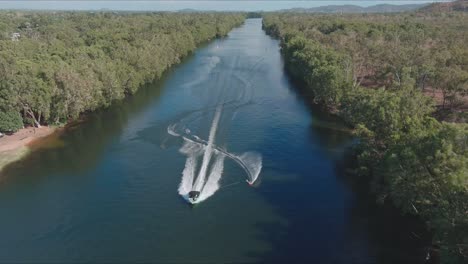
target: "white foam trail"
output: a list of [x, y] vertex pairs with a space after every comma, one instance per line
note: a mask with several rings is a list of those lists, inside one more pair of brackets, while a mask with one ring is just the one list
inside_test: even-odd
[[186, 162], [185, 167], [182, 173], [183, 177], [178, 189], [179, 193], [185, 195], [189, 193], [192, 187], [193, 180], [195, 172], [197, 160], [197, 157], [194, 155], [189, 155], [187, 158]]
[[197, 178], [194, 185], [194, 186], [193, 190], [201, 192], [204, 185], [208, 167], [213, 151], [213, 145], [217, 130], [222, 108], [221, 106], [218, 106], [216, 110], [215, 115], [213, 119], [212, 125], [210, 129], [208, 143], [205, 150], [201, 167]]
[[247, 152], [240, 155], [236, 155], [228, 152], [225, 150], [220, 148], [216, 148], [216, 150], [235, 161], [239, 166], [243, 168], [246, 173], [248, 178], [247, 183], [253, 184], [257, 179], [259, 175], [262, 168], [262, 157], [259, 153], [253, 152]]
[[196, 201], [197, 203], [202, 201], [213, 195], [219, 188], [219, 181], [221, 178], [223, 172], [224, 164], [224, 160], [225, 156], [223, 155], [217, 155], [216, 160], [215, 160], [209, 176], [205, 185], [203, 188], [203, 190], [200, 194], [200, 198]]
[[237, 157], [241, 162], [243, 164], [244, 168], [248, 173], [249, 180], [247, 181], [251, 184], [253, 184], [257, 179], [259, 175], [262, 168], [262, 157], [259, 153], [253, 152], [247, 152]]
[[184, 144], [179, 151], [182, 153], [187, 155], [187, 158], [186, 162], [185, 167], [182, 173], [182, 179], [178, 189], [179, 194], [183, 196], [187, 201], [189, 201], [188, 197], [188, 193], [192, 190], [193, 182], [195, 176], [195, 172], [197, 167], [197, 161], [199, 156], [201, 156], [205, 148], [203, 144], [200, 144], [189, 140], [185, 140]]
[[[221, 178], [224, 167], [224, 160], [226, 157], [230, 158], [238, 164], [247, 174], [247, 180], [251, 185], [256, 181], [262, 168], [262, 156], [254, 152], [249, 152], [239, 155], [230, 153], [225, 149], [216, 145], [215, 142], [216, 134], [220, 120], [221, 113], [224, 107], [231, 105], [235, 108], [232, 116], [232, 120], [236, 118], [236, 109], [250, 102], [240, 104], [236, 102], [249, 101], [253, 96], [252, 83], [251, 79], [253, 71], [249, 71], [245, 74], [238, 73], [234, 70], [238, 66], [238, 60], [236, 57], [234, 62], [229, 65], [232, 69], [229, 75], [237, 79], [240, 83], [238, 90], [238, 94], [228, 94], [236, 97], [217, 106], [215, 112], [209, 133], [208, 140], [204, 140], [195, 135], [191, 134], [191, 130], [180, 124], [187, 124], [181, 120], [176, 124], [169, 126], [167, 130], [169, 134], [184, 139], [184, 144], [179, 151], [187, 155], [187, 157], [182, 179], [178, 190], [180, 195], [186, 199], [189, 203], [198, 203], [205, 200], [216, 192], [219, 188], [219, 182]], [[206, 63], [200, 69], [197, 79], [191, 81], [182, 85], [187, 88], [198, 84], [207, 79], [213, 70], [221, 61], [220, 57], [215, 56], [206, 58]], [[192, 191], [198, 191], [199, 195], [197, 200], [189, 199], [188, 194]], [[254, 69], [261, 65], [262, 58], [251, 67]], [[218, 78], [214, 81], [225, 81], [224, 78]], [[221, 92], [231, 88], [231, 86], [226, 86]], [[225, 94], [218, 94], [217, 97]]]
[[167, 129], [167, 131], [170, 135], [178, 137], [179, 136], [181, 135], [175, 132], [175, 130], [176, 124], [172, 124], [174, 125], [169, 125]]
[[[193, 138], [182, 136], [184, 140], [184, 144], [179, 151], [187, 156], [187, 160], [183, 172], [183, 177], [178, 190], [180, 195], [186, 199], [189, 203], [197, 203], [205, 200], [216, 192], [219, 188], [219, 181], [221, 178], [224, 166], [224, 161], [225, 157], [231, 158], [234, 161], [242, 168], [243, 168], [247, 175], [247, 182], [253, 184], [257, 179], [262, 168], [262, 157], [259, 153], [253, 152], [247, 152], [240, 155], [236, 155], [228, 152], [225, 149], [215, 146], [213, 136], [210, 149], [208, 149], [209, 142], [199, 138], [198, 136], [192, 135]], [[204, 159], [206, 154], [211, 152], [210, 157], [214, 154], [216, 158], [208, 175], [202, 175], [200, 195], [196, 202], [189, 199], [188, 194], [190, 191], [195, 190], [195, 186], [194, 181], [198, 163], [198, 158], [203, 155]], [[211, 131], [213, 133], [217, 132], [213, 128], [215, 124], [214, 122]], [[217, 119], [215, 115], [214, 121]], [[200, 179], [200, 173], [198, 179]]]

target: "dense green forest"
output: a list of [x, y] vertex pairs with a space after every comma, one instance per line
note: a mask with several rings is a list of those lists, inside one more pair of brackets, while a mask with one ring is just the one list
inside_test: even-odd
[[434, 243], [439, 246], [442, 261], [446, 263], [465, 262], [468, 257], [468, 126], [466, 122], [466, 108], [468, 88], [468, 17], [463, 14], [426, 14], [418, 13], [387, 15], [331, 15], [281, 14], [266, 14], [263, 23], [264, 29], [271, 35], [280, 38], [287, 70], [293, 78], [303, 83], [304, 88], [313, 94], [313, 100], [334, 112], [355, 128], [362, 139], [356, 148], [358, 159], [357, 173], [370, 179], [370, 185], [380, 202], [391, 202], [406, 213], [418, 215], [425, 219], [435, 234]]
[[0, 12], [0, 132], [14, 132], [25, 124], [39, 126], [45, 124], [59, 124], [77, 118], [81, 113], [108, 106], [114, 101], [136, 92], [140, 86], [158, 79], [162, 73], [192, 51], [201, 43], [217, 37], [225, 36], [232, 28], [244, 22], [245, 14], [230, 13], [216, 14], [146, 13], [122, 13], [100, 12], [95, 13], [79, 12]]

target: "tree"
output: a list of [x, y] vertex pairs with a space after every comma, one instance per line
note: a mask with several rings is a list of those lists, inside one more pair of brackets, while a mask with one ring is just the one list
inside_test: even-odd
[[[216, 37], [226, 35], [228, 31], [243, 22], [245, 14], [233, 13], [213, 14], [170, 14], [156, 13], [128, 14], [67, 12], [49, 13], [21, 12], [21, 16], [13, 12], [1, 12], [0, 17], [0, 29], [7, 31], [4, 36], [0, 36], [0, 106], [21, 114], [24, 122], [38, 127], [44, 124], [62, 122], [77, 118], [81, 113], [108, 106], [114, 101], [135, 93], [144, 84], [159, 79], [165, 71], [195, 49], [198, 44]], [[22, 35], [19, 41], [11, 41], [9, 35], [13, 32], [18, 32]]]
[[355, 149], [359, 162], [357, 169], [360, 174], [369, 176], [371, 188], [379, 201], [389, 200], [404, 212], [421, 216], [435, 232], [434, 240], [442, 249], [442, 263], [464, 263], [468, 254], [468, 164], [468, 126], [464, 124], [450, 124], [438, 121], [432, 117], [434, 110], [432, 99], [422, 93], [427, 84], [443, 92], [443, 106], [453, 107], [458, 99], [468, 94], [468, 55], [464, 33], [468, 30], [467, 16], [453, 14], [449, 16], [377, 15], [348, 15], [345, 19], [331, 15], [291, 14], [266, 14], [263, 21], [264, 29], [270, 34], [280, 39], [288, 73], [303, 83], [304, 88], [313, 93], [314, 101], [331, 108], [349, 124], [355, 128], [356, 135], [361, 138]]
[[0, 132], [15, 132], [21, 128], [23, 127], [23, 123], [22, 119], [20, 115], [17, 111], [11, 111], [13, 110], [6, 111], [2, 110], [1, 112], [0, 110]]

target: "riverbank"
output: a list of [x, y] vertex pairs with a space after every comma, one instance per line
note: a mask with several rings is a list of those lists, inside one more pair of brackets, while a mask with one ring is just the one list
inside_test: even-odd
[[[17, 113], [18, 109], [23, 109], [35, 124], [64, 122], [75, 120], [84, 114], [108, 107], [114, 103], [136, 93], [139, 88], [160, 79], [164, 73], [209, 40], [226, 36], [231, 29], [242, 24], [246, 17], [240, 13], [218, 14], [173, 14], [169, 15], [151, 14], [143, 14], [128, 16], [116, 13], [109, 13], [104, 17], [83, 13], [71, 15], [67, 13], [58, 14], [27, 12], [22, 15], [22, 20], [3, 12], [0, 16], [0, 21], [7, 21], [14, 28], [24, 21], [40, 19], [42, 22], [36, 26], [45, 28], [56, 27], [65, 32], [82, 32], [64, 39], [57, 38], [54, 31], [45, 30], [39, 39], [30, 40], [25, 36], [13, 44], [10, 40], [4, 42], [6, 53], [5, 61], [28, 60], [36, 72], [24, 71], [16, 67], [16, 63], [11, 63], [7, 72], [17, 72], [4, 78], [6, 91], [15, 86], [18, 79], [33, 83], [42, 82], [41, 78], [35, 78], [45, 72], [50, 72], [55, 77], [43, 87], [43, 91], [50, 95], [46, 99], [34, 95], [38, 92], [30, 87], [12, 90], [22, 90], [20, 94], [8, 94], [12, 97], [6, 99], [7, 104], [0, 106], [0, 112], [8, 113], [7, 118], [0, 118], [0, 130], [14, 131], [25, 123], [29, 124], [30, 120], [18, 120], [23, 113]], [[11, 136], [6, 136], [0, 140], [0, 169], [26, 155], [28, 151], [27, 145], [36, 139], [54, 133], [47, 128], [22, 130]], [[59, 57], [47, 51], [55, 49], [30, 50], [29, 41], [46, 46], [50, 44], [46, 39], [57, 39], [56, 45], [66, 48], [67, 56], [60, 57], [60, 63], [67, 66], [60, 69], [52, 67], [50, 62]], [[125, 26], [120, 26], [118, 32], [112, 33], [115, 25], [120, 23]], [[168, 28], [153, 26], [158, 24], [172, 25]], [[95, 30], [88, 30], [97, 24], [103, 25]], [[70, 42], [81, 43], [77, 46], [69, 45]], [[83, 49], [90, 50], [86, 54], [82, 53]], [[23, 57], [10, 55], [21, 53]], [[90, 70], [87, 72], [81, 71], [80, 68]], [[127, 35], [132, 37], [116, 37]], [[31, 105], [38, 106], [29, 109]], [[77, 57], [83, 58], [78, 62]], [[27, 57], [34, 53], [34, 57]], [[97, 56], [94, 54], [106, 54]], [[42, 113], [48, 113], [47, 117]]]
[[[428, 229], [434, 232], [433, 243], [433, 252], [428, 255], [431, 260], [437, 262], [439, 255], [442, 263], [463, 263], [468, 257], [466, 243], [466, 228], [468, 224], [466, 217], [468, 192], [467, 183], [468, 159], [465, 142], [468, 137], [468, 126], [464, 124], [440, 122], [434, 119], [434, 100], [423, 93], [416, 81], [422, 78], [413, 72], [404, 72], [405, 79], [388, 77], [382, 81], [382, 88], [363, 87], [358, 77], [355, 82], [349, 81], [359, 75], [359, 63], [371, 65], [392, 64], [392, 60], [386, 59], [377, 64], [372, 64], [372, 57], [358, 57], [365, 60], [355, 64], [356, 68], [350, 67], [342, 62], [356, 63], [355, 52], [346, 48], [351, 45], [363, 54], [370, 50], [358, 40], [365, 39], [377, 45], [379, 43], [359, 32], [370, 32], [376, 29], [375, 22], [364, 17], [350, 17], [345, 21], [337, 21], [333, 16], [317, 18], [305, 15], [300, 19], [300, 27], [296, 28], [298, 17], [283, 15], [269, 15], [264, 18], [263, 27], [268, 34], [281, 40], [281, 49], [289, 76], [302, 82], [307, 93], [312, 96], [311, 100], [332, 109], [348, 124], [352, 125], [361, 140], [354, 148], [357, 158], [353, 165], [356, 174], [369, 179], [367, 184], [379, 203], [391, 203], [403, 213], [418, 216], [426, 222]], [[425, 24], [434, 37], [442, 41], [446, 39], [445, 32], [437, 31], [429, 17]], [[383, 27], [378, 29], [379, 33], [392, 39], [392, 28]], [[406, 42], [393, 41], [400, 47], [408, 48], [415, 42], [409, 38]], [[423, 68], [418, 60], [406, 62], [405, 67]], [[401, 27], [398, 31], [411, 37], [414, 33], [410, 28]], [[359, 36], [354, 40], [345, 39], [348, 35], [341, 32], [352, 32]], [[379, 17], [386, 24], [400, 25], [397, 20], [388, 22], [386, 17]], [[341, 30], [329, 29], [327, 26], [340, 24]], [[360, 27], [358, 31], [354, 28], [353, 19], [358, 20]], [[401, 56], [391, 53], [390, 57], [401, 62]], [[299, 34], [307, 28], [315, 34]], [[442, 102], [447, 102], [451, 97], [444, 93]], [[443, 65], [436, 65], [440, 71], [449, 70]], [[453, 92], [454, 101], [464, 99]], [[457, 25], [457, 20], [446, 21], [451, 26]], [[455, 30], [451, 37], [461, 39]], [[375, 67], [373, 73], [385, 71]], [[340, 46], [344, 41], [349, 41], [349, 45]], [[413, 25], [420, 22], [412, 18]], [[394, 76], [400, 76], [401, 72], [394, 72]], [[379, 79], [377, 75], [365, 77]], [[378, 50], [385, 51], [383, 46]], [[354, 70], [353, 76], [348, 74]], [[368, 31], [361, 29], [367, 27]]]
[[[30, 67], [26, 69], [18, 63], [9, 63], [5, 69], [4, 84], [1, 89], [2, 94], [7, 94], [0, 108], [0, 131], [15, 131], [24, 124], [55, 124], [77, 119], [80, 115], [110, 106], [114, 102], [136, 93], [140, 87], [158, 80], [171, 66], [179, 64], [184, 57], [190, 54], [200, 45], [207, 41], [227, 35], [231, 29], [242, 24], [246, 17], [242, 13], [216, 14], [138, 14], [130, 16], [119, 13], [108, 13], [104, 16], [88, 13], [71, 14], [67, 13], [44, 13], [28, 12], [22, 13], [21, 18], [14, 13], [0, 12], [0, 23], [7, 21], [8, 26], [6, 31], [13, 31], [22, 23], [33, 23], [37, 20], [43, 21], [36, 26], [37, 32], [27, 34], [20, 31], [22, 38], [14, 43], [10, 40], [1, 40], [2, 49], [1, 60], [13, 62], [28, 61]], [[18, 86], [18, 79], [25, 83], [44, 83], [39, 93], [35, 85]], [[77, 32], [64, 38], [57, 36], [57, 31], [49, 28], [59, 28], [61, 32]], [[56, 47], [60, 47], [60, 53], [64, 56], [57, 56]], [[31, 49], [30, 43], [34, 43], [35, 49]], [[62, 66], [56, 67], [52, 60]], [[35, 34], [41, 37], [29, 38]], [[53, 39], [57, 42], [51, 43], [48, 39]]]
[[30, 147], [33, 143], [48, 136], [53, 134], [57, 129], [56, 127], [42, 126], [41, 128], [37, 128], [31, 127], [21, 129], [17, 132], [11, 135], [6, 135], [0, 139], [0, 172], [9, 164], [19, 160], [28, 154], [31, 148]]
[[[241, 28], [233, 30], [227, 38], [206, 45], [165, 74], [162, 80], [141, 88], [135, 94], [104, 109], [88, 113], [81, 124], [67, 125], [58, 138], [65, 147], [52, 147], [49, 139], [55, 140], [57, 134], [38, 141], [42, 146], [3, 171], [0, 195], [0, 228], [2, 248], [0, 258], [4, 262], [94, 262], [144, 261], [160, 263], [192, 261], [207, 263], [242, 262], [309, 262], [346, 264], [351, 262], [374, 263], [416, 263], [425, 256], [423, 248], [429, 245], [421, 228], [414, 228], [398, 215], [384, 212], [359, 195], [364, 193], [352, 187], [342, 168], [342, 149], [353, 142], [354, 137], [334, 128], [342, 124], [324, 113], [307, 108], [303, 98], [292, 92], [296, 88], [285, 75], [277, 41], [265, 35], [260, 28], [261, 20], [249, 20]], [[211, 198], [192, 209], [177, 194], [188, 157], [179, 151], [184, 144], [167, 133], [167, 127], [177, 123], [189, 129], [191, 134], [206, 140], [213, 117], [212, 105], [220, 100], [232, 103], [221, 116], [215, 143], [239, 154], [252, 151], [262, 154], [263, 165], [257, 187], [249, 187], [240, 168], [229, 159], [225, 158], [218, 189]], [[202, 67], [218, 56], [222, 61], [214, 67]], [[179, 237], [203, 238], [203, 243], [196, 243]], [[245, 100], [250, 104], [234, 107]], [[219, 241], [223, 238], [228, 238], [222, 246]], [[173, 237], [170, 243], [159, 243]], [[106, 250], [98, 246], [106, 243]], [[42, 253], [51, 248], [50, 254]], [[140, 226], [145, 228], [126, 228]]]

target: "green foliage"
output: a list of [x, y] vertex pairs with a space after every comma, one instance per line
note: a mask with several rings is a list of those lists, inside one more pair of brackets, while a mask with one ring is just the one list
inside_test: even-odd
[[468, 31], [468, 17], [462, 14], [455, 14], [447, 17], [418, 14], [378, 15], [351, 15], [343, 16], [299, 14], [280, 14], [265, 14], [263, 27], [269, 34], [281, 38], [286, 46], [292, 38], [300, 36], [307, 40], [318, 43], [322, 50], [330, 49], [340, 55], [336, 73], [344, 77], [356, 87], [364, 83], [368, 86], [370, 82], [375, 87], [391, 88], [395, 89], [408, 85], [423, 89], [431, 88], [443, 91], [443, 107], [453, 108], [460, 103], [462, 97], [468, 95], [468, 52], [466, 48], [466, 34], [461, 33]]
[[388, 195], [397, 206], [407, 213], [417, 214], [428, 220], [429, 226], [435, 230], [435, 239], [442, 247], [444, 256], [443, 261], [449, 263], [463, 262], [462, 252], [467, 250], [468, 218], [467, 219], [468, 206], [468, 125], [431, 122], [431, 124], [426, 124], [423, 132], [416, 135], [411, 135], [402, 141], [388, 149], [375, 176], [374, 181], [381, 181], [385, 184], [374, 184], [379, 187], [379, 195]]
[[[234, 13], [182, 14], [152, 13], [136, 14], [68, 12], [49, 13], [19, 12], [0, 12], [0, 106], [20, 112], [25, 122], [31, 121], [36, 125], [51, 123], [61, 123], [78, 117], [81, 113], [110, 105], [114, 101], [136, 92], [143, 84], [155, 81], [171, 66], [180, 62], [182, 58], [192, 52], [199, 44], [219, 36], [224, 36], [234, 27], [242, 23], [246, 15]], [[20, 33], [21, 37], [16, 42], [11, 39], [12, 33]]]
[[22, 119], [19, 113], [15, 111], [0, 111], [0, 132], [15, 132], [24, 126], [23, 125]]
[[299, 37], [290, 37], [283, 47], [283, 52], [287, 62], [287, 68], [292, 75], [298, 77], [306, 77], [302, 79], [306, 84], [314, 93], [315, 99], [324, 103], [333, 105], [338, 103], [342, 95], [345, 83], [345, 79], [342, 73], [340, 62], [343, 58], [333, 50], [322, 46], [317, 43], [299, 36]]
[[357, 148], [359, 163], [357, 169], [363, 175], [370, 176], [372, 189], [377, 196], [378, 201], [389, 199], [404, 212], [421, 216], [435, 232], [435, 242], [441, 246], [442, 263], [462, 263], [468, 256], [468, 124], [441, 123], [431, 116], [435, 109], [433, 100], [420, 92], [430, 86], [443, 92], [443, 107], [455, 105], [460, 98], [467, 95], [468, 73], [468, 52], [466, 48], [466, 37], [460, 33], [468, 30], [467, 16], [455, 15], [450, 17], [403, 15], [357, 15], [343, 16], [299, 14], [269, 14], [264, 17], [263, 27], [268, 33], [281, 39], [286, 68], [293, 77], [301, 81], [308, 90], [314, 94], [314, 100], [335, 110], [346, 122], [355, 127], [356, 134], [362, 138]]
[[372, 131], [372, 139], [384, 144], [392, 144], [399, 141], [409, 133], [416, 129], [420, 128], [425, 121], [427, 117], [433, 110], [430, 98], [425, 96], [418, 91], [413, 89], [403, 89], [395, 91], [390, 91], [382, 89], [371, 90], [359, 87], [347, 93], [341, 102], [340, 110], [340, 114], [348, 123], [360, 125]]

